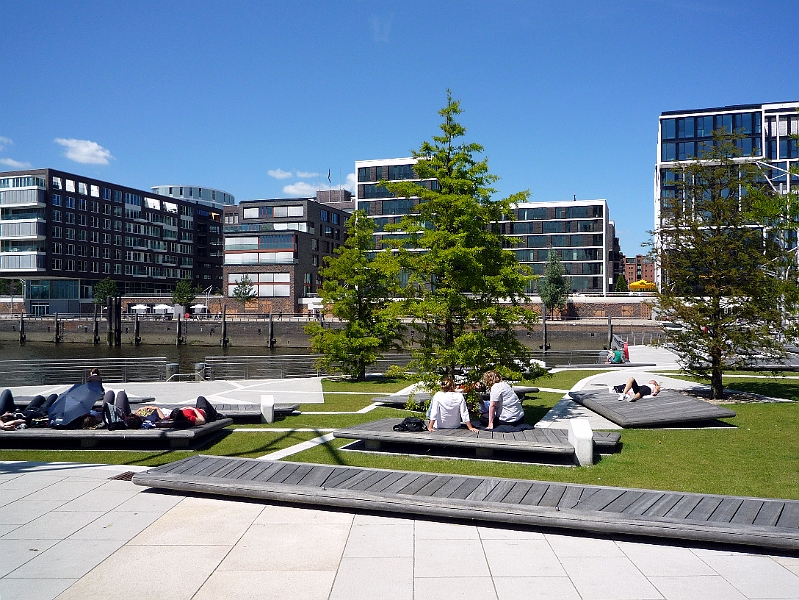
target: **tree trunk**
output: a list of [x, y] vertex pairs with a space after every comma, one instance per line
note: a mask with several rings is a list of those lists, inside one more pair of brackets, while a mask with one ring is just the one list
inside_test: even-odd
[[712, 353], [711, 362], [712, 367], [711, 376], [711, 399], [718, 400], [723, 399], [724, 395], [723, 390], [723, 380], [722, 376], [723, 372], [723, 365], [720, 354], [714, 349]]

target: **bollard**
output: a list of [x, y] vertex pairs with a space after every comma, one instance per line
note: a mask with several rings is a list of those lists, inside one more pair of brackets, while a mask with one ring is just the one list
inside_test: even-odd
[[582, 418], [568, 419], [568, 441], [575, 449], [575, 460], [578, 465], [583, 466], [589, 466], [593, 465], [593, 433], [588, 419]]
[[262, 422], [269, 423], [274, 423], [274, 395], [261, 395], [261, 406]]

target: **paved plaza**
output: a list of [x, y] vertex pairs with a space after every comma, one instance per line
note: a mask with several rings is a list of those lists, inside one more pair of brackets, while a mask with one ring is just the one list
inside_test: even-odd
[[[573, 535], [524, 529], [421, 520], [157, 492], [115, 477], [144, 468], [53, 463], [0, 462], [0, 600], [124, 598], [214, 599], [219, 598], [378, 599], [474, 598], [479, 600], [521, 598], [593, 600], [598, 599], [799, 599], [799, 558], [743, 552], [722, 547], [703, 547]], [[620, 369], [583, 384], [617, 382], [633, 373]]]

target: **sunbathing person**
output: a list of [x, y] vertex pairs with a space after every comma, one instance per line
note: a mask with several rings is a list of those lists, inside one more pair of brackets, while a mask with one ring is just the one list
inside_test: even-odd
[[[645, 396], [656, 396], [660, 391], [660, 386], [655, 380], [651, 380], [648, 382], [652, 387], [649, 385], [638, 385], [635, 379], [631, 377], [625, 386], [623, 391], [619, 396], [618, 400], [623, 401], [635, 402]], [[632, 394], [628, 393], [632, 390]]]
[[477, 432], [476, 428], [471, 424], [465, 399], [462, 393], [455, 390], [455, 382], [449, 378], [442, 381], [441, 391], [435, 393], [432, 399], [428, 415], [429, 419], [428, 431], [432, 432], [436, 429], [458, 429], [463, 422], [470, 431]]
[[11, 416], [20, 414], [23, 416], [13, 418], [24, 418], [28, 426], [31, 426], [31, 422], [35, 419], [46, 419], [48, 415], [48, 410], [57, 398], [57, 394], [51, 394], [46, 398], [41, 395], [35, 396], [24, 410], [20, 410], [15, 404], [11, 390], [5, 389], [0, 395], [0, 417], [6, 417], [6, 422], [11, 422]]
[[218, 419], [220, 415], [204, 396], [198, 396], [197, 400], [194, 407], [186, 406], [174, 409], [170, 414], [169, 419], [173, 422], [173, 426], [177, 428], [186, 428], [196, 426], [200, 426]]

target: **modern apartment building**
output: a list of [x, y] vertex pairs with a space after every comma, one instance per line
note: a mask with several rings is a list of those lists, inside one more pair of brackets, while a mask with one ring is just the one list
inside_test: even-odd
[[237, 286], [245, 276], [252, 284], [258, 300], [248, 304], [247, 309], [263, 313], [288, 313], [307, 312], [309, 308], [318, 306], [317, 291], [322, 282], [319, 270], [325, 256], [330, 256], [346, 239], [345, 223], [350, 213], [308, 198], [249, 200], [224, 209], [225, 256], [224, 267], [225, 294], [232, 297]]
[[222, 211], [196, 200], [166, 199], [145, 191], [53, 169], [34, 169], [0, 173], [0, 277], [25, 279], [26, 311], [35, 314], [80, 312], [82, 305], [91, 304], [93, 283], [108, 277], [116, 281], [120, 293], [128, 295], [147, 295], [171, 292], [179, 279], [190, 279], [197, 286], [218, 288], [222, 287]]
[[[514, 210], [516, 221], [503, 221], [501, 225], [503, 233], [518, 240], [513, 248], [520, 262], [529, 265], [535, 274], [542, 274], [550, 248], [557, 252], [567, 273], [571, 278], [573, 291], [583, 293], [606, 293], [611, 290], [622, 267], [620, 251], [613, 221], [609, 220], [606, 200], [581, 200], [579, 201], [537, 202], [520, 204]], [[435, 179], [419, 180], [414, 170], [415, 158], [356, 161], [355, 165], [358, 182], [357, 193], [357, 208], [365, 210], [377, 223], [376, 235], [378, 239], [394, 234], [383, 232], [384, 225], [397, 222], [419, 202], [418, 198], [396, 198], [378, 182], [412, 180], [429, 189], [438, 189], [438, 183]]]
[[712, 131], [724, 128], [729, 132], [739, 133], [744, 137], [736, 142], [743, 153], [739, 161], [755, 162], [762, 166], [763, 177], [775, 191], [782, 193], [799, 191], [799, 176], [789, 172], [799, 165], [799, 147], [795, 136], [799, 135], [799, 101], [777, 103], [755, 104], [665, 112], [659, 117], [658, 129], [657, 160], [655, 171], [654, 200], [655, 230], [662, 226], [661, 203], [677, 194], [676, 179], [681, 164], [700, 156], [713, 144]]

